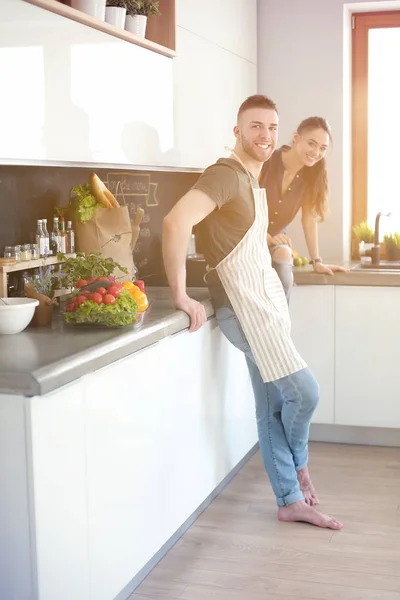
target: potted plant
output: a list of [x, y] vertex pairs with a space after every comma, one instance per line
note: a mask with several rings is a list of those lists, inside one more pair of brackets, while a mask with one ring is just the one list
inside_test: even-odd
[[31, 324], [35, 326], [48, 326], [52, 324], [53, 308], [56, 303], [56, 299], [54, 297], [54, 279], [51, 265], [49, 265], [45, 268], [39, 266], [38, 273], [27, 278], [25, 285], [25, 292], [27, 297], [36, 299], [39, 301], [39, 305], [35, 308], [35, 312]]
[[393, 234], [384, 234], [384, 243], [386, 258], [389, 261], [400, 261], [400, 233], [395, 233]]
[[125, 24], [125, 29], [141, 37], [145, 37], [147, 20], [153, 16], [160, 16], [161, 14], [158, 9], [159, 5], [159, 1], [147, 0], [125, 0], [126, 4], [127, 14]]
[[105, 16], [106, 0], [71, 0], [71, 7], [86, 13], [103, 21], [105, 20]]
[[105, 18], [106, 22], [112, 25], [121, 29], [124, 29], [125, 22], [126, 16], [126, 4], [125, 0], [106, 0], [106, 9]]
[[360, 257], [369, 254], [371, 250], [374, 245], [374, 233], [372, 229], [365, 220], [359, 224], [353, 227], [353, 232], [358, 241], [359, 247], [359, 253]]

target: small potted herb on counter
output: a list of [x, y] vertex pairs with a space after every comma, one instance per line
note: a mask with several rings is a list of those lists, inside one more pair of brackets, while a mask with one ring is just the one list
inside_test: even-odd
[[127, 15], [125, 23], [125, 29], [140, 37], [145, 37], [146, 28], [147, 24], [147, 20], [153, 16], [160, 16], [161, 14], [158, 9], [159, 7], [159, 1], [147, 0], [126, 0]]
[[25, 292], [27, 297], [39, 300], [39, 305], [35, 308], [35, 312], [31, 324], [35, 326], [48, 326], [52, 324], [53, 310], [56, 300], [54, 297], [54, 287], [55, 279], [51, 265], [47, 265], [47, 267], [39, 267], [37, 273], [27, 278], [25, 284]]
[[126, 4], [125, 0], [107, 0], [106, 5], [105, 21], [110, 24], [120, 29], [124, 29], [125, 22], [126, 16]]
[[364, 256], [369, 254], [374, 244], [374, 233], [372, 229], [365, 220], [359, 224], [353, 227], [353, 232], [358, 242], [359, 257]]
[[394, 233], [392, 234], [388, 234], [384, 235], [384, 243], [386, 258], [389, 261], [400, 261], [400, 233]]

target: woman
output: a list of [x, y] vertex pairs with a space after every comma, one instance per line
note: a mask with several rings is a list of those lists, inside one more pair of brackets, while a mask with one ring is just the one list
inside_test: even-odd
[[259, 178], [260, 187], [265, 187], [268, 201], [269, 215], [268, 242], [272, 258], [272, 263], [280, 278], [288, 301], [293, 283], [293, 254], [290, 240], [286, 234], [286, 228], [293, 220], [299, 211], [302, 210], [302, 225], [308, 250], [310, 255], [310, 262], [317, 273], [323, 273], [331, 275], [335, 272], [347, 270], [341, 266], [324, 264], [319, 255], [318, 238], [318, 223], [323, 221], [327, 211], [328, 199], [328, 181], [325, 156], [332, 138], [329, 125], [325, 119], [318, 117], [310, 117], [301, 122], [295, 133], [292, 147], [284, 146], [275, 152], [264, 165]]

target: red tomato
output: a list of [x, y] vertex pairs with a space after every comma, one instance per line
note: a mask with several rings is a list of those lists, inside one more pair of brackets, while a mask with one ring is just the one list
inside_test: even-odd
[[110, 294], [106, 294], [103, 298], [103, 300], [104, 304], [108, 305], [112, 305], [114, 304], [116, 300], [114, 296]]
[[106, 294], [107, 292], [105, 288], [103, 287], [99, 287], [96, 291], [97, 294], [101, 294], [102, 296]]
[[92, 293], [88, 290], [83, 290], [81, 293], [81, 295], [88, 296]]
[[89, 297], [88, 295], [88, 300], [94, 301], [93, 296], [94, 298], [94, 294], [92, 293], [90, 293]]
[[117, 298], [120, 296], [121, 290], [116, 284], [113, 284], [108, 287], [108, 295], [111, 295], [115, 297], [113, 298]]
[[78, 288], [84, 287], [86, 286], [88, 282], [85, 280], [81, 279], [77, 281], [75, 285]]
[[104, 276], [100, 276], [102, 277], [98, 277], [97, 280], [98, 281], [109, 281], [109, 278]]
[[103, 300], [103, 296], [101, 294], [96, 292], [92, 296], [92, 300], [98, 304], [102, 304]]
[[87, 283], [89, 284], [94, 282], [95, 280], [96, 282], [96, 278], [94, 277], [90, 277], [87, 279]]
[[73, 303], [71, 303], [66, 306], [66, 312], [75, 312], [76, 308], [75, 304]]
[[76, 298], [75, 299], [75, 304], [76, 306], [80, 306], [82, 304], [88, 300], [86, 299], [88, 299], [86, 295], [80, 295]]
[[115, 282], [115, 276], [109, 276], [108, 279], [113, 282]]
[[136, 280], [134, 283], [134, 285], [138, 286], [143, 293], [147, 293], [145, 291], [145, 285], [143, 280]]

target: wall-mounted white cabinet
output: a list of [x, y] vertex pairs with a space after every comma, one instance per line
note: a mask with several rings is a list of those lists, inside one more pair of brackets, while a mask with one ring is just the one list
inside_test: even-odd
[[295, 286], [292, 291], [290, 303], [290, 310], [292, 322], [292, 337], [297, 348], [313, 372], [320, 385], [320, 401], [314, 414], [312, 422], [317, 423], [334, 424], [334, 376], [335, 291], [333, 286], [316, 286]]
[[0, 100], [0, 162], [83, 162], [95, 164], [117, 164], [203, 168], [225, 153], [224, 146], [232, 143], [237, 110], [242, 101], [257, 90], [256, 29], [256, 2], [242, 0], [226, 1], [219, 7], [224, 17], [222, 30], [213, 3], [178, 2], [176, 12], [177, 24], [177, 57], [170, 58], [21, 0], [2, 0], [0, 16], [0, 79], [4, 83]]
[[400, 346], [399, 342], [400, 324], [400, 287], [364, 287], [336, 286], [335, 359], [335, 423], [342, 425], [353, 425], [392, 428], [400, 428], [400, 394], [399, 390], [400, 374]]

